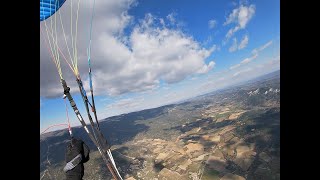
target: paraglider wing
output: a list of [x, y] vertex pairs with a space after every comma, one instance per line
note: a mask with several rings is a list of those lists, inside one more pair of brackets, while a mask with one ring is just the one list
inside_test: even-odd
[[40, 21], [42, 21], [48, 18], [53, 15], [56, 11], [58, 11], [61, 6], [63, 5], [66, 0], [40, 0]]

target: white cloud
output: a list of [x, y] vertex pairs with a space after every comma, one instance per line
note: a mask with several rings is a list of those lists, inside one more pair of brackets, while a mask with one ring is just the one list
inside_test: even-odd
[[262, 46], [253, 50], [252, 53], [255, 54], [256, 54], [263, 50], [271, 45], [272, 45], [273, 41], [271, 40]]
[[237, 39], [238, 38], [233, 38], [233, 42], [229, 49], [229, 52], [233, 52], [237, 50], [240, 50], [246, 47], [248, 43], [249, 40], [248, 35], [247, 35], [243, 36], [243, 37], [240, 43], [239, 44], [238, 46]]
[[233, 42], [229, 49], [229, 52], [233, 52], [237, 50], [238, 46], [237, 43], [237, 39], [235, 38], [233, 38]]
[[280, 56], [278, 56], [270, 58], [267, 62], [260, 64], [257, 65], [252, 68], [255, 69], [251, 72], [245, 75], [248, 76], [252, 76], [253, 74], [257, 74], [265, 72], [270, 72], [275, 71], [280, 69]]
[[176, 13], [171, 13], [165, 17], [168, 19], [171, 24], [175, 24], [176, 22], [176, 18], [175, 20]]
[[[128, 35], [124, 33], [124, 29], [132, 25], [134, 18], [129, 15], [128, 11], [134, 2], [130, 0], [114, 0], [106, 2], [98, 2], [101, 4], [96, 4], [95, 16], [93, 24], [91, 61], [93, 74], [93, 84], [96, 95], [117, 95], [132, 92], [139, 92], [154, 89], [158, 87], [161, 79], [168, 83], [175, 83], [180, 81], [193, 74], [202, 73], [206, 73], [214, 67], [215, 63], [212, 61], [206, 64], [205, 59], [211, 55], [216, 49], [216, 45], [208, 49], [202, 47], [193, 37], [184, 33], [178, 28], [169, 28], [168, 24], [179, 23], [175, 18], [175, 13], [170, 14], [165, 18], [159, 18], [155, 17], [151, 14], [147, 14], [144, 19], [140, 20], [138, 24], [134, 25]], [[50, 59], [45, 46], [41, 46], [41, 85], [40, 90], [41, 96], [50, 97], [60, 95], [63, 93], [56, 70]], [[88, 67], [86, 57], [86, 50], [88, 43], [88, 30], [87, 25], [90, 21], [91, 5], [81, 10], [80, 15], [78, 38], [79, 45], [78, 50], [79, 57], [78, 64], [80, 73], [84, 82], [85, 87], [88, 87], [87, 73]], [[77, 92], [78, 89], [74, 77], [67, 68], [64, 62], [61, 62], [64, 77], [73, 91]], [[71, 16], [65, 15], [62, 19], [68, 21]]]
[[240, 64], [246, 64], [252, 61], [253, 59], [251, 56], [250, 58], [246, 58], [242, 61], [241, 62]]
[[247, 58], [246, 57], [243, 61], [242, 60], [240, 64], [243, 65], [241, 64], [246, 64], [250, 62], [258, 57], [258, 54], [253, 54], [251, 57]]
[[240, 7], [233, 10], [229, 15], [223, 25], [235, 24], [235, 26], [228, 31], [226, 35], [227, 40], [228, 39], [233, 36], [234, 33], [241, 29], [245, 29], [245, 28], [248, 23], [252, 18], [255, 13], [256, 10], [255, 5], [246, 6], [242, 5], [240, 5]]
[[245, 35], [241, 41], [238, 48], [239, 50], [245, 48], [247, 46], [249, 39], [248, 35]]
[[165, 26], [165, 22], [163, 18], [158, 19], [160, 20], [160, 24], [163, 26]]
[[210, 61], [208, 65], [203, 65], [203, 67], [197, 71], [197, 73], [202, 74], [204, 74], [208, 72], [213, 69], [214, 65], [215, 67], [215, 62], [214, 61]]
[[261, 51], [268, 47], [272, 44], [272, 41], [270, 41], [268, 42], [262, 46], [255, 49], [251, 52], [253, 54], [250, 57], [246, 58], [243, 60], [238, 64], [234, 65], [229, 68], [230, 70], [235, 69], [241, 66], [242, 65], [247, 64], [258, 57], [260, 51]]
[[236, 72], [225, 70], [214, 73], [203, 79], [198, 77], [197, 81], [192, 81], [192, 78], [190, 78], [189, 83], [185, 83], [183, 87], [180, 86], [180, 89], [176, 89], [175, 87], [170, 85], [171, 88], [169, 93], [164, 87], [162, 91], [155, 90], [151, 93], [144, 96], [144, 98], [138, 97], [133, 97], [128, 99], [124, 99], [113, 103], [108, 106], [108, 110], [103, 112], [108, 114], [107, 116], [135, 111], [154, 107], [158, 107], [162, 105], [169, 104], [180, 101], [184, 99], [192, 97], [225, 87], [234, 84], [248, 80], [259, 76], [279, 69], [279, 56], [275, 57], [268, 60], [268, 61], [262, 64], [255, 65], [251, 64], [248, 66], [239, 68]]
[[230, 70], [235, 69], [241, 66], [239, 65], [241, 64], [237, 64], [232, 66], [231, 65]]
[[234, 33], [238, 31], [238, 30], [241, 28], [237, 26], [237, 27], [231, 29], [227, 32], [226, 37], [228, 39], [232, 37]]
[[[52, 98], [51, 97], [63, 96], [63, 91], [56, 68], [51, 59], [49, 52], [45, 43], [47, 39], [46, 28], [46, 24], [51, 31], [50, 23], [55, 21], [54, 20], [57, 16], [57, 31], [60, 36], [57, 36], [60, 48], [65, 55], [69, 57], [65, 44], [61, 26], [60, 23], [60, 13], [69, 46], [71, 49], [71, 37], [70, 39], [71, 30], [70, 9], [71, 1], [66, 1], [56, 14], [45, 21], [40, 23], [41, 29], [44, 35], [40, 34], [40, 62], [40, 96]], [[135, 2], [132, 0], [112, 0], [108, 1], [96, 1], [95, 14], [93, 23], [92, 42], [92, 50], [91, 55], [93, 70], [101, 65], [101, 54], [96, 50], [100, 48], [96, 44], [96, 43], [100, 37], [105, 34], [112, 34], [116, 36], [123, 33], [123, 29], [127, 26], [131, 18], [126, 12]], [[82, 73], [88, 71], [87, 58], [87, 50], [89, 38], [89, 28], [88, 24], [90, 24], [92, 7], [92, 2], [86, 1], [81, 1], [80, 5], [79, 14], [77, 43], [78, 55], [78, 64], [79, 70], [82, 75], [82, 80], [86, 79], [86, 73]], [[63, 78], [66, 80], [71, 89], [71, 93], [79, 91], [73, 75], [63, 59], [61, 57], [61, 66], [63, 74]], [[75, 33], [75, 20], [76, 14], [73, 17], [73, 33]], [[77, 7], [77, 2], [74, 1], [74, 7]], [[109, 62], [104, 59], [104, 63]]]
[[[203, 45], [209, 45], [213, 40], [213, 38], [210, 34], [205, 41], [204, 39]], [[218, 46], [217, 49], [218, 51]]]
[[217, 21], [213, 19], [211, 20], [209, 20], [208, 25], [210, 29], [212, 29], [216, 27], [217, 23]]
[[241, 74], [246, 73], [253, 70], [251, 69], [253, 68], [246, 68], [246, 69], [239, 71], [233, 74], [233, 77], [238, 76]]

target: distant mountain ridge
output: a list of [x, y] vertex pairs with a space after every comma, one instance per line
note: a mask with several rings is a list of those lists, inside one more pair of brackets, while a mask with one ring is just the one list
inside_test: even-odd
[[208, 95], [212, 95], [216, 93], [222, 92], [226, 90], [239, 87], [245, 85], [250, 85], [254, 83], [257, 83], [263, 81], [275, 79], [280, 79], [280, 70], [276, 70], [276, 71], [259, 76], [252, 79], [248, 80], [238, 83], [232, 85], [219, 89], [215, 90], [211, 92], [200, 95], [190, 98], [187, 99], [182, 101], [182, 102], [180, 103], [185, 102], [198, 98], [204, 97]]
[[[159, 109], [163, 109], [172, 107], [176, 105], [184, 103], [194, 99], [203, 97], [224, 91], [225, 90], [238, 87], [245, 84], [250, 84], [259, 82], [267, 80], [270, 80], [278, 78], [280, 79], [280, 70], [276, 70], [276, 71], [257, 77], [250, 80], [235, 84], [221, 89], [215, 90], [211, 92], [200, 95], [184, 100], [174, 103], [157, 107], [148, 109], [144, 109], [139, 111], [132, 112], [120, 114], [121, 115], [111, 116], [107, 118], [104, 118], [98, 121], [106, 121], [115, 120], [121, 118], [127, 118], [131, 117], [140, 116], [141, 114], [150, 115], [154, 112], [158, 112]], [[49, 133], [52, 134], [58, 134], [62, 132], [66, 132], [66, 129], [60, 129], [62, 130], [58, 130], [46, 133], [41, 136], [44, 136]], [[81, 125], [73, 127], [74, 128], [78, 128], [76, 129], [83, 127]]]

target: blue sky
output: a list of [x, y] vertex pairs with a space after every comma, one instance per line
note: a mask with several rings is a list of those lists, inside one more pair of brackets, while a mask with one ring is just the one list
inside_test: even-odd
[[[96, 9], [93, 23], [92, 38], [92, 50], [91, 54], [94, 75], [93, 82], [96, 94], [95, 99], [99, 118], [105, 118], [110, 116], [159, 106], [175, 102], [265, 74], [280, 69], [280, 2], [276, 0], [264, 1], [218, 1], [164, 0], [160, 1], [150, 0], [132, 0], [110, 1], [96, 0]], [[41, 58], [40, 131], [53, 124], [66, 122], [66, 109], [62, 95], [62, 90], [57, 73], [46, 49], [41, 45]], [[92, 2], [80, 9], [79, 38], [79, 49], [83, 49], [79, 54], [79, 70], [88, 92], [86, 53], [87, 44]], [[79, 95], [72, 75], [66, 75], [74, 97], [83, 116], [86, 117], [81, 97]], [[69, 117], [73, 126], [80, 125], [68, 103]], [[67, 3], [60, 9], [64, 19], [69, 19], [67, 14], [70, 4]], [[45, 37], [41, 36], [42, 43]], [[63, 68], [67, 74], [67, 69]]]

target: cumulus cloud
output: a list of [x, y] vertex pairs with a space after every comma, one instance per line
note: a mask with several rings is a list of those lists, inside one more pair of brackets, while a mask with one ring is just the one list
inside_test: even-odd
[[214, 65], [215, 67], [215, 62], [214, 61], [210, 61], [208, 65], [203, 65], [203, 67], [197, 71], [197, 73], [202, 74], [204, 74], [208, 72], [212, 69], [213, 69]]
[[255, 5], [246, 6], [244, 5], [239, 5], [241, 6], [237, 8], [232, 11], [227, 18], [223, 25], [235, 24], [235, 26], [228, 31], [226, 35], [227, 40], [228, 39], [233, 36], [234, 33], [242, 29], [246, 29], [245, 28], [248, 23], [252, 18], [255, 13], [256, 10]]
[[217, 23], [217, 21], [213, 19], [211, 20], [209, 20], [208, 25], [210, 29], [212, 29], [216, 27]]
[[[193, 74], [202, 73], [206, 73], [214, 67], [215, 61], [210, 61], [207, 65], [204, 60], [211, 55], [216, 49], [216, 45], [209, 48], [204, 48], [191, 36], [184, 33], [178, 27], [171, 26], [178, 23], [174, 14], [170, 14], [164, 18], [160, 18], [156, 17], [151, 14], [146, 14], [145, 18], [137, 21], [134, 25], [133, 17], [128, 14], [128, 11], [136, 1], [129, 0], [113, 0], [111, 1], [101, 1], [96, 4], [95, 17], [93, 23], [92, 45], [91, 60], [93, 75], [93, 83], [95, 91], [97, 95], [117, 95], [132, 92], [139, 92], [154, 89], [158, 87], [161, 80], [170, 83], [175, 83], [180, 81]], [[45, 46], [41, 46], [41, 96], [50, 97], [63, 94], [56, 70], [53, 64], [50, 60]], [[82, 19], [78, 34], [79, 50], [79, 55], [78, 63], [80, 74], [83, 74], [84, 87], [88, 87], [87, 73], [88, 69], [86, 53], [88, 42], [88, 32], [87, 25], [90, 21], [91, 6], [83, 6], [80, 12]], [[74, 76], [70, 73], [65, 73], [64, 78], [70, 83], [71, 89], [77, 90]], [[62, 71], [67, 71], [68, 66], [62, 63]], [[64, 15], [62, 19], [68, 21], [70, 16]], [[128, 27], [132, 28], [129, 33], [123, 30]]]

